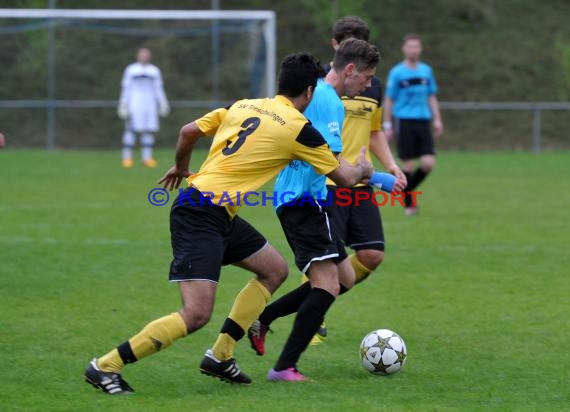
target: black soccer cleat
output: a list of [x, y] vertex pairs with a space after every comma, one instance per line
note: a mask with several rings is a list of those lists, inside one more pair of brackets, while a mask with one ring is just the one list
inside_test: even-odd
[[252, 380], [247, 375], [241, 371], [234, 358], [222, 361], [216, 359], [213, 354], [212, 350], [208, 349], [205, 354], [205, 355], [200, 364], [200, 372], [206, 375], [219, 378], [221, 380], [229, 383], [233, 383], [247, 385], [251, 384]]
[[103, 372], [97, 367], [96, 358], [94, 358], [89, 364], [85, 371], [85, 381], [94, 387], [101, 390], [106, 393], [112, 395], [125, 395], [135, 392], [125, 380], [123, 380], [120, 374], [112, 372]]

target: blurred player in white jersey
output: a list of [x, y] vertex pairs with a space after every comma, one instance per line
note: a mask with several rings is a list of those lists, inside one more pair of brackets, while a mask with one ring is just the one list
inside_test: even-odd
[[125, 120], [125, 131], [123, 135], [122, 166], [126, 168], [133, 167], [132, 151], [136, 141], [136, 134], [139, 134], [142, 151], [142, 161], [145, 166], [153, 168], [158, 166], [152, 155], [152, 150], [155, 140], [154, 133], [159, 130], [159, 124], [158, 115], [165, 117], [169, 114], [170, 110], [169, 104], [164, 91], [160, 69], [151, 63], [151, 51], [147, 48], [140, 48], [137, 53], [137, 62], [127, 66], [124, 72], [121, 84], [121, 94], [118, 109], [118, 114], [120, 118]]

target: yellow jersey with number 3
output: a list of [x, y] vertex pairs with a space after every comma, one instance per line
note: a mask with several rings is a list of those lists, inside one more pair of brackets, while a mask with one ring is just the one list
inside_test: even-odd
[[273, 98], [242, 100], [236, 102], [229, 107], [215, 110], [196, 120], [196, 125], [205, 135], [214, 137], [208, 155], [198, 172], [187, 178], [187, 182], [202, 192], [213, 193], [212, 203], [224, 206], [231, 217], [235, 216], [240, 206], [238, 199], [246, 193], [255, 191], [272, 178], [282, 169], [293, 160], [302, 160], [310, 163], [319, 174], [327, 174], [339, 167], [339, 162], [329, 148], [323, 137], [293, 105], [289, 99], [279, 95]]

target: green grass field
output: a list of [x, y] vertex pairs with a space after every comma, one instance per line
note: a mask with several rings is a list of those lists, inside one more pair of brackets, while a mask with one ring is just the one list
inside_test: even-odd
[[[177, 287], [166, 282], [170, 255], [167, 207], [152, 207], [146, 198], [174, 154], [170, 151], [158, 152], [159, 170], [120, 168], [117, 152], [56, 152], [7, 150], [0, 152], [0, 295], [1, 365], [0, 406], [1, 410], [226, 411], [490, 411], [570, 411], [570, 354], [568, 350], [570, 303], [568, 214], [570, 165], [568, 152], [535, 155], [526, 153], [442, 153], [437, 170], [422, 188], [421, 216], [405, 217], [399, 207], [382, 208], [387, 243], [386, 261], [371, 278], [337, 301], [327, 317], [331, 337], [325, 345], [308, 349], [298, 367], [316, 382], [295, 384], [265, 383], [265, 374], [277, 357], [291, 326], [291, 318], [274, 323], [275, 334], [268, 335], [268, 356], [256, 357], [244, 340], [236, 353], [240, 365], [255, 381], [251, 387], [231, 386], [200, 374], [197, 366], [205, 350], [211, 346], [236, 294], [250, 275], [232, 267], [224, 269], [213, 320], [196, 334], [175, 343], [170, 349], [126, 368], [125, 377], [137, 391], [133, 396], [116, 398], [99, 393], [83, 382], [82, 373], [88, 361], [124, 341], [149, 321], [178, 309], [179, 301]], [[372, 376], [361, 367], [358, 355], [359, 342], [366, 333], [377, 328], [392, 328], [406, 340], [409, 353], [408, 363], [400, 373], [389, 377]], [[278, 295], [298, 285], [299, 277], [278, 223], [270, 208], [254, 207], [241, 211], [290, 261], [291, 276]], [[195, 166], [203, 153], [194, 158]]]

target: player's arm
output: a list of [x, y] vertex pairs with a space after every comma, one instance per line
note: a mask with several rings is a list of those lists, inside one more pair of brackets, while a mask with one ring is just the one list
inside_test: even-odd
[[384, 100], [382, 105], [383, 109], [383, 118], [382, 129], [387, 140], [390, 141], [393, 136], [393, 127], [392, 123], [393, 115], [393, 104], [396, 97], [398, 93], [398, 89], [399, 85], [397, 79], [396, 73], [394, 69], [392, 69], [389, 74], [387, 82], [386, 92]]
[[170, 168], [158, 182], [159, 184], [163, 184], [163, 187], [168, 190], [172, 190], [179, 187], [182, 180], [190, 175], [189, 167], [191, 156], [195, 143], [200, 137], [204, 136], [204, 132], [199, 128], [195, 121], [183, 126], [180, 131], [176, 147], [175, 158], [175, 165]]
[[365, 182], [371, 177], [373, 171], [373, 167], [371, 163], [367, 161], [365, 156], [366, 152], [366, 148], [364, 146], [361, 150], [359, 157], [356, 163], [352, 165], [341, 158], [339, 158], [339, 166], [331, 172], [327, 174], [327, 177], [334, 181], [338, 186], [345, 187], [352, 187], [358, 183]]
[[407, 179], [405, 175], [398, 166], [389, 147], [387, 140], [382, 130], [376, 130], [371, 132], [370, 137], [370, 151], [378, 158], [385, 169], [396, 177], [396, 181], [394, 185], [394, 190], [399, 191], [403, 191], [407, 184]]
[[438, 89], [437, 83], [432, 69], [429, 67], [429, 76], [428, 89], [429, 97], [428, 101], [430, 109], [432, 114], [433, 120], [434, 133], [435, 137], [440, 137], [443, 133], [443, 125], [438, 100], [436, 96]]
[[129, 114], [128, 106], [128, 102], [130, 98], [131, 86], [132, 83], [130, 73], [128, 68], [126, 68], [123, 74], [121, 82], [121, 92], [119, 100], [119, 104], [117, 110], [118, 116], [122, 119], [128, 118]]
[[[382, 116], [383, 112], [383, 108], [380, 106], [375, 109], [371, 118], [371, 121], [369, 145], [370, 150], [388, 172], [396, 177], [396, 181], [394, 185], [394, 190], [401, 191], [407, 186], [407, 180], [405, 175], [398, 166], [389, 147], [386, 137], [381, 129]], [[382, 98], [382, 94], [380, 90], [378, 97], [378, 101], [380, 102]]]
[[170, 107], [164, 90], [162, 77], [160, 69], [157, 68], [158, 74], [155, 80], [154, 84], [155, 94], [156, 94], [159, 106], [159, 114], [164, 117], [170, 113]]
[[[370, 150], [381, 163], [385, 169], [391, 173], [395, 174], [399, 169], [394, 159], [390, 150], [385, 136], [381, 129], [381, 125], [383, 108], [378, 106], [374, 111], [371, 118], [370, 135], [370, 145], [369, 143]], [[377, 97], [381, 99], [382, 95]]]
[[330, 149], [325, 139], [311, 124], [307, 123], [303, 128], [297, 137], [294, 144], [293, 157], [305, 161], [313, 166], [317, 173], [325, 175], [335, 182], [338, 186], [350, 187], [370, 177], [372, 173], [372, 164], [365, 159], [365, 150], [361, 152], [357, 163], [353, 166], [341, 158], [337, 158]]
[[175, 165], [170, 168], [158, 182], [166, 189], [171, 190], [178, 188], [183, 179], [191, 175], [189, 166], [194, 145], [199, 138], [206, 135], [213, 136], [216, 132], [224, 119], [227, 112], [227, 108], [212, 111], [201, 118], [185, 125], [180, 129], [175, 156]]
[[382, 129], [388, 142], [393, 138], [393, 134], [392, 115], [393, 102], [392, 98], [386, 95], [383, 103], [383, 118]]
[[443, 134], [443, 130], [444, 130], [440, 111], [439, 104], [438, 100], [435, 94], [431, 94], [429, 97], [429, 106], [433, 116], [433, 121], [434, 133], [435, 137], [439, 137]]
[[389, 147], [386, 137], [381, 129], [382, 118], [383, 112], [383, 108], [380, 104], [383, 97], [382, 88], [378, 80], [378, 93], [376, 98], [379, 104], [373, 112], [370, 121], [369, 149], [391, 175], [387, 175], [383, 173], [375, 172], [370, 180], [369, 184], [375, 185], [383, 190], [389, 192], [394, 191], [403, 191], [407, 184], [407, 178], [398, 166]]

